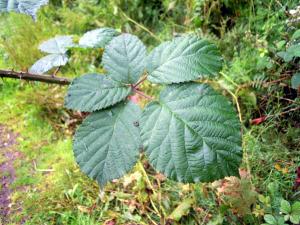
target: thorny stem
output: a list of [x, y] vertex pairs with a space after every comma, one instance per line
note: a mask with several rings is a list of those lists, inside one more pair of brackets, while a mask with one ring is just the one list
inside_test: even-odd
[[57, 84], [64, 85], [68, 85], [70, 84], [72, 80], [68, 78], [53, 76], [54, 75], [35, 74], [34, 74], [27, 72], [17, 72], [13, 70], [0, 70], [0, 78], [10, 78], [23, 80], [32, 81], [37, 81], [41, 82]]

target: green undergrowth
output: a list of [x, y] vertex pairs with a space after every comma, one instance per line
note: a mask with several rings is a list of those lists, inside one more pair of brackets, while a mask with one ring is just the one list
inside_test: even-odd
[[[185, 185], [165, 180], [163, 176], [156, 174], [146, 163], [142, 168], [140, 162], [131, 173], [124, 178], [110, 184], [103, 190], [99, 190], [97, 184], [82, 174], [76, 165], [72, 153], [71, 136], [53, 129], [51, 123], [44, 119], [47, 114], [47, 107], [41, 105], [39, 99], [30, 97], [35, 93], [46, 96], [53, 87], [48, 85], [21, 83], [17, 81], [5, 81], [0, 93], [0, 123], [4, 124], [19, 134], [17, 150], [21, 152], [21, 159], [15, 161], [17, 178], [12, 186], [14, 191], [12, 208], [16, 210], [12, 217], [12, 224], [16, 224], [25, 219], [27, 224], [96, 224], [114, 221], [118, 224], [151, 224], [166, 223], [172, 219], [172, 224], [206, 224], [210, 222], [214, 224], [239, 224], [243, 221], [249, 220], [251, 224], [258, 224], [263, 221], [262, 217], [267, 210], [268, 203], [261, 202], [258, 198], [262, 199], [270, 196], [269, 185], [274, 184], [278, 185], [277, 193], [287, 200], [291, 198], [295, 170], [300, 157], [297, 150], [299, 143], [299, 131], [291, 128], [284, 133], [274, 132], [274, 127], [271, 122], [244, 130], [244, 160], [241, 171], [247, 171], [247, 175], [241, 173], [242, 180], [228, 180], [231, 192], [237, 191], [240, 195], [234, 199], [243, 203], [242, 210], [238, 210], [239, 206], [230, 194], [224, 194], [221, 189], [227, 186], [219, 183], [209, 184]], [[286, 147], [294, 145], [295, 149]], [[252, 214], [244, 214], [252, 210]], [[173, 221], [178, 217], [178, 223]], [[18, 206], [23, 210], [17, 211]]]

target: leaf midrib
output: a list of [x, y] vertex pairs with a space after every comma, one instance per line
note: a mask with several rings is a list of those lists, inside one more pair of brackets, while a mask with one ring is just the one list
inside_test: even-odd
[[[194, 133], [198, 136], [196, 137], [200, 137], [203, 143], [202, 142], [202, 147], [204, 144], [209, 145], [205, 142], [204, 138], [189, 125], [188, 124], [186, 121], [179, 117], [180, 116], [176, 114], [176, 113], [171, 110], [171, 108], [164, 103], [160, 101], [157, 101], [160, 105], [168, 110], [173, 116], [184, 124], [188, 128]], [[188, 170], [193, 177], [193, 174], [191, 170], [190, 169], [189, 161], [187, 156], [186, 147], [184, 146], [185, 155], [187, 164], [187, 172]], [[174, 163], [175, 168], [176, 170], [176, 167]], [[185, 128], [184, 131], [185, 133]], [[186, 173], [185, 176], [186, 178]], [[211, 147], [210, 149], [212, 149]]]
[[[106, 153], [104, 159], [104, 163], [103, 168], [105, 168], [107, 163], [107, 158], [109, 157], [109, 153], [111, 148], [111, 141], [114, 136], [115, 129], [118, 119], [125, 109], [125, 107], [123, 107], [116, 116], [112, 126], [113, 124], [111, 133], [112, 132], [110, 137], [109, 140], [106, 145], [102, 146], [103, 149], [103, 146], [106, 150]], [[106, 174], [105, 176], [105, 177], [100, 178], [100, 184], [101, 183], [102, 183], [101, 181], [103, 181], [103, 179], [106, 183], [108, 179], [107, 180]], [[89, 162], [95, 155], [99, 151], [96, 151], [93, 155], [88, 162], [84, 162], [86, 163], [90, 163]], [[114, 165], [116, 170], [119, 173], [118, 169], [116, 167], [114, 163]], [[95, 129], [94, 132], [97, 132], [97, 129]], [[99, 173], [96, 178], [97, 180], [99, 175]], [[93, 170], [89, 173], [92, 173], [94, 169]], [[103, 173], [101, 174], [105, 174], [106, 173]], [[83, 143], [85, 144], [84, 141]], [[105, 147], [106, 146], [108, 147]]]
[[171, 110], [171, 108], [164, 103], [160, 101], [157, 101], [161, 106], [166, 108], [173, 116], [174, 114], [174, 117], [184, 123], [189, 129], [193, 131], [193, 133], [197, 134], [197, 136], [199, 136], [203, 141], [204, 143], [203, 137], [201, 137], [201, 135], [190, 126], [184, 119], [180, 118], [180, 116]]
[[[166, 64], [178, 59], [178, 58], [183, 57], [191, 57], [197, 54], [206, 55], [212, 55], [210, 54], [206, 54], [208, 53], [202, 54], [197, 51], [198, 52], [191, 53], [193, 54], [189, 54], [182, 56], [184, 55], [175, 56], [175, 57], [168, 60], [164, 62], [154, 69], [151, 73], [151, 74], [156, 70], [160, 70], [158, 69]], [[173, 43], [172, 43], [173, 45], [175, 44]], [[201, 49], [203, 48], [202, 46]], [[210, 43], [209, 45], [211, 45]]]

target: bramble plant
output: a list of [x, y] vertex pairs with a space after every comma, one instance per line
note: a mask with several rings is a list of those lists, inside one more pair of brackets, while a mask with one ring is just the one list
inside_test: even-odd
[[0, 13], [3, 12], [9, 12], [13, 11], [17, 13], [21, 13], [29, 15], [35, 20], [36, 20], [36, 15], [38, 10], [43, 6], [48, 4], [49, 0], [0, 0]]
[[[217, 92], [207, 84], [197, 82], [193, 80], [210, 79], [216, 76], [222, 67], [222, 59], [216, 46], [195, 36], [185, 36], [163, 43], [157, 47], [148, 55], [144, 44], [135, 36], [128, 34], [122, 34], [110, 28], [100, 28], [86, 33], [79, 41], [79, 45], [73, 44], [73, 36], [58, 36], [45, 42], [40, 45], [40, 50], [49, 54], [39, 60], [30, 68], [29, 72], [42, 74], [57, 66], [57, 70], [69, 61], [68, 49], [73, 47], [86, 48], [105, 48], [102, 59], [103, 64], [107, 74], [88, 74], [73, 80], [69, 88], [65, 101], [65, 106], [70, 109], [82, 111], [90, 113], [76, 132], [74, 139], [74, 155], [82, 171], [92, 178], [97, 180], [101, 187], [113, 179], [119, 178], [132, 169], [138, 159], [140, 151], [144, 151], [151, 165], [157, 170], [171, 179], [181, 182], [210, 182], [228, 176], [240, 174], [238, 170], [242, 157], [240, 123], [234, 109], [226, 98]], [[43, 5], [47, 4], [48, 0], [34, 0], [30, 2], [23, 0], [8, 1], [2, 0], [0, 4], [0, 12], [14, 11], [29, 14], [35, 19], [37, 10]], [[160, 94], [159, 99], [154, 99], [140, 91], [139, 86], [147, 79], [153, 83], [165, 85], [164, 90]], [[133, 92], [151, 100], [142, 111], [136, 104], [127, 99]]]
[[[151, 165], [158, 171], [173, 180], [186, 183], [193, 182], [210, 182], [224, 177], [233, 175], [238, 176], [238, 170], [242, 157], [240, 124], [237, 114], [230, 103], [223, 95], [219, 94], [207, 84], [193, 81], [214, 78], [222, 68], [222, 59], [215, 45], [210, 43], [195, 36], [183, 36], [161, 44], [155, 48], [147, 55], [146, 47], [136, 36], [129, 34], [111, 35], [108, 39], [102, 37], [100, 33], [97, 38], [108, 43], [104, 50], [102, 61], [106, 74], [89, 74], [73, 79], [64, 102], [67, 108], [90, 113], [77, 130], [75, 134], [73, 147], [76, 160], [83, 172], [103, 186], [110, 181], [121, 177], [132, 169], [138, 160], [140, 151], [144, 151]], [[154, 99], [140, 91], [139, 86], [147, 79], [153, 83], [165, 85], [158, 99]], [[143, 96], [150, 100], [143, 110], [127, 98], [134, 93]]]

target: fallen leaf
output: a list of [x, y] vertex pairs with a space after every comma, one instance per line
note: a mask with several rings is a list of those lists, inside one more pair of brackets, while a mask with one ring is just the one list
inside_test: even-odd
[[253, 118], [250, 122], [251, 125], [258, 125], [263, 122], [267, 119], [267, 116], [262, 116], [262, 117], [254, 119]]

